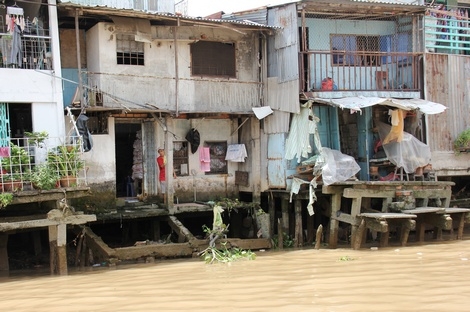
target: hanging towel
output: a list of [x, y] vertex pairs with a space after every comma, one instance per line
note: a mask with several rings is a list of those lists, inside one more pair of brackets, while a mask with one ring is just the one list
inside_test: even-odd
[[204, 147], [199, 149], [200, 167], [201, 171], [205, 172], [209, 172], [210, 170], [210, 148], [208, 147]]
[[227, 151], [225, 159], [226, 160], [234, 162], [245, 162], [245, 158], [247, 157], [247, 153], [246, 148], [244, 144], [231, 144], [233, 145], [228, 145]]

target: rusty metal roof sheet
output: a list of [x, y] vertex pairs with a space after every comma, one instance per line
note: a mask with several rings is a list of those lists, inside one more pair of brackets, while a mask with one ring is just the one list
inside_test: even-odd
[[117, 15], [130, 16], [138, 18], [149, 18], [165, 20], [176, 20], [189, 22], [211, 24], [217, 25], [218, 24], [228, 24], [260, 29], [279, 29], [281, 27], [265, 25], [247, 20], [221, 19], [212, 19], [200, 17], [195, 17], [183, 15], [164, 12], [149, 11], [124, 8], [111, 7], [107, 5], [96, 5], [79, 3], [82, 1], [76, 0], [63, 0], [58, 2], [58, 6], [64, 8], [79, 8], [83, 11], [87, 11], [91, 13], [95, 13], [108, 14], [113, 13]]

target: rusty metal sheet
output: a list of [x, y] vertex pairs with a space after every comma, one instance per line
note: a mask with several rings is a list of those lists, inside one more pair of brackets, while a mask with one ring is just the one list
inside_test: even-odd
[[440, 114], [427, 117], [427, 142], [430, 146], [432, 151], [446, 152], [453, 151], [453, 142], [460, 132], [470, 127], [470, 120], [468, 117], [470, 113], [468, 89], [470, 89], [470, 58], [458, 55], [434, 54], [428, 53], [425, 57], [425, 88], [426, 92], [425, 99], [444, 104], [447, 108], [445, 113]]

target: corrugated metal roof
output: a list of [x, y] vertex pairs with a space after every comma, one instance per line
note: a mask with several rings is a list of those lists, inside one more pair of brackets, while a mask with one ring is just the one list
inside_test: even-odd
[[66, 7], [85, 8], [91, 11], [103, 11], [109, 14], [110, 12], [117, 13], [122, 12], [127, 16], [132, 12], [133, 17], [148, 18], [156, 18], [186, 21], [210, 23], [215, 24], [228, 24], [252, 27], [254, 28], [269, 29], [280, 29], [280, 27], [273, 26], [269, 26], [247, 20], [217, 19], [210, 19], [199, 17], [195, 17], [170, 13], [139, 10], [134, 9], [110, 7], [111, 6], [105, 5], [81, 4], [80, 1], [70, 0], [65, 0], [58, 3], [58, 7]]
[[355, 2], [367, 3], [382, 4], [387, 4], [402, 5], [421, 6], [425, 7], [427, 6], [423, 3], [418, 3], [420, 2], [424, 2], [420, 0], [402, 0], [398, 1], [390, 0], [391, 1], [383, 0], [350, 0], [348, 1]]

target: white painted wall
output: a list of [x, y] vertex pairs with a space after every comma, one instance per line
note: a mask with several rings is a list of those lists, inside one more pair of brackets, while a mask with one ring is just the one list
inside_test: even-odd
[[116, 177], [115, 148], [115, 127], [114, 118], [109, 117], [108, 120], [108, 134], [92, 135], [93, 143], [93, 147], [91, 151], [84, 153], [84, 158], [87, 169], [87, 178], [88, 184], [94, 184], [108, 182], [115, 183]]

